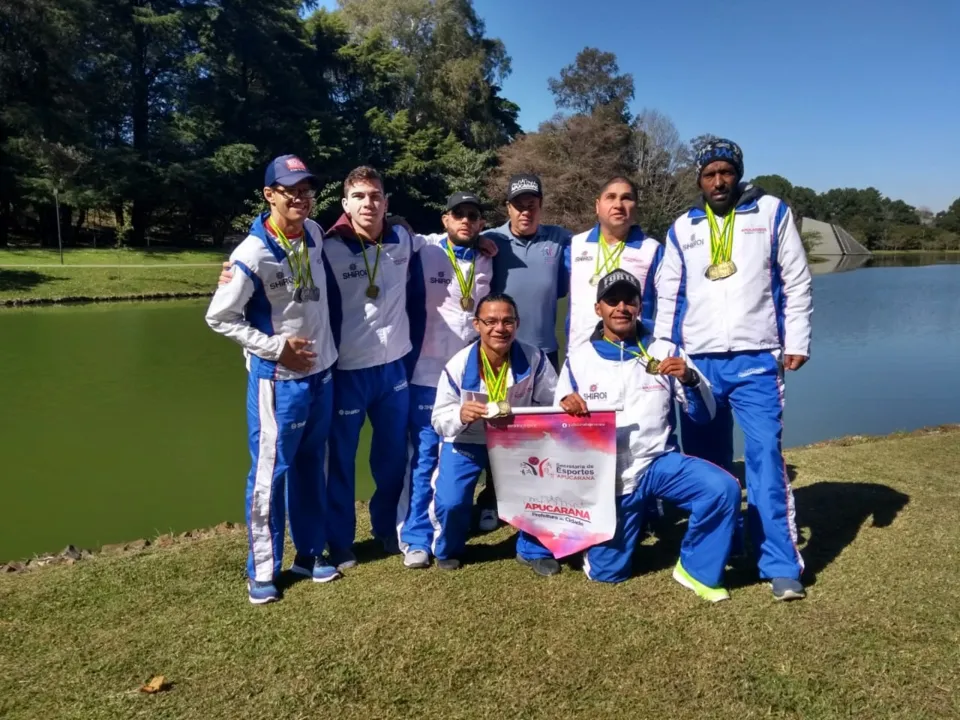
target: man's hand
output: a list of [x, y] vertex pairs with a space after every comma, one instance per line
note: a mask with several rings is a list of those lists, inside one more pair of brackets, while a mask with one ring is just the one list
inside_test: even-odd
[[785, 355], [783, 365], [786, 370], [795, 371], [801, 368], [807, 361], [808, 357], [800, 355]]
[[400, 226], [412, 235], [416, 234], [413, 229], [405, 218], [401, 216], [388, 216], [385, 220], [388, 227]]
[[571, 415], [578, 416], [583, 416], [588, 414], [587, 405], [581, 396], [576, 392], [563, 397], [560, 402], [560, 407], [566, 412]]
[[484, 417], [487, 411], [487, 407], [484, 403], [473, 401], [467, 401], [462, 404], [460, 410], [460, 419], [462, 423], [469, 424]]
[[658, 374], [672, 376], [679, 380], [685, 385], [694, 385], [697, 379], [696, 374], [686, 363], [684, 359], [679, 357], [668, 357], [660, 362], [658, 370]]
[[312, 369], [317, 354], [309, 349], [314, 343], [314, 341], [299, 337], [287, 338], [279, 359], [279, 362], [286, 367], [296, 372], [306, 372]]
[[488, 237], [481, 235], [478, 239], [478, 248], [483, 255], [489, 257], [493, 257], [497, 255], [498, 251], [498, 247], [495, 241]]
[[232, 266], [232, 262], [227, 261], [222, 264], [222, 271], [219, 277], [218, 286], [222, 286], [228, 284], [232, 279], [233, 275]]

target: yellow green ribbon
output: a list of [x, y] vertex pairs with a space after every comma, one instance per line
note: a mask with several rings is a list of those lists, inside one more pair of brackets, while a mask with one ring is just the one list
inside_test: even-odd
[[445, 246], [446, 253], [452, 265], [461, 293], [461, 298], [471, 298], [475, 276], [476, 262], [476, 251], [473, 252], [473, 257], [468, 277], [466, 279], [458, 263], [450, 241], [448, 240]]
[[613, 342], [604, 335], [603, 340], [617, 348], [621, 348], [626, 352], [635, 357], [643, 360], [648, 363], [654, 359], [652, 357], [638, 340], [637, 344], [640, 352], [639, 353], [620, 344]]
[[368, 279], [368, 287], [372, 287], [375, 285], [378, 269], [382, 246], [382, 233], [376, 242], [377, 249], [372, 274], [366, 251], [366, 243], [362, 238], [358, 238], [360, 242], [363, 259]]
[[509, 369], [509, 361], [505, 360], [498, 373], [494, 373], [491, 365], [484, 351], [480, 347], [480, 352], [489, 401], [494, 402], [501, 402], [506, 400], [507, 388], [507, 376]]
[[731, 210], [724, 218], [722, 230], [720, 229], [715, 215], [709, 204], [706, 204], [706, 213], [710, 229], [711, 241], [711, 264], [717, 265], [723, 262], [730, 261], [732, 254], [735, 209]]
[[[610, 249], [601, 231], [599, 235], [598, 243], [600, 247], [600, 251], [597, 255], [595, 261], [595, 276], [598, 278], [602, 277], [620, 267], [620, 260], [625, 248], [625, 243], [617, 241], [617, 249]], [[601, 267], [601, 255], [604, 260]]]
[[294, 276], [294, 289], [314, 286], [308, 253], [305, 230], [298, 249], [294, 249], [291, 242], [279, 228], [271, 217], [267, 219], [268, 226], [275, 234], [279, 243], [284, 250]]

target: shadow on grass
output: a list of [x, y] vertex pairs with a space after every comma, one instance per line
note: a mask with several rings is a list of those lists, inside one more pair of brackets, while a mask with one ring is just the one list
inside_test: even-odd
[[[797, 521], [805, 567], [803, 578], [805, 585], [815, 585], [818, 574], [831, 564], [856, 538], [864, 524], [870, 519], [873, 527], [888, 527], [910, 500], [908, 495], [881, 484], [824, 481], [794, 488]], [[656, 537], [656, 542], [640, 545], [634, 556], [634, 575], [671, 568], [676, 562], [687, 525], [686, 512], [667, 506], [664, 517], [648, 523], [648, 528]], [[750, 549], [749, 528], [745, 528], [746, 556], [732, 559], [726, 578], [726, 586], [732, 589], [753, 584], [759, 580], [756, 565]], [[744, 487], [744, 464], [736, 461], [732, 471]], [[792, 483], [797, 476], [796, 467], [788, 464], [787, 471]]]
[[0, 268], [0, 291], [19, 292], [31, 290], [42, 284], [56, 280], [54, 277], [32, 270], [19, 270], [7, 268]]

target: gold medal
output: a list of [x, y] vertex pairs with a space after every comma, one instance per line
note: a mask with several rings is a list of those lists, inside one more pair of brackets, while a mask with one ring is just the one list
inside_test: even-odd
[[373, 284], [368, 286], [366, 292], [366, 296], [371, 299], [375, 299], [378, 297], [380, 289], [377, 285]]
[[600, 275], [595, 274], [591, 276], [589, 280], [589, 284], [594, 287], [598, 285], [600, 279]]
[[474, 310], [474, 300], [470, 297], [463, 297], [460, 301], [460, 305], [463, 310], [468, 312]]
[[498, 409], [498, 416], [502, 416], [501, 417], [509, 415], [511, 412], [511, 408], [509, 404], [505, 401], [501, 401], [497, 403]]
[[728, 260], [722, 262], [717, 265], [718, 275], [721, 278], [727, 278], [737, 272], [737, 268], [732, 260]]
[[705, 277], [711, 281], [715, 281], [721, 278], [719, 271], [719, 266], [716, 264], [712, 264], [707, 267], [705, 273]]
[[659, 375], [660, 361], [655, 359], [651, 357], [648, 360], [646, 366], [646, 373], [653, 375]]

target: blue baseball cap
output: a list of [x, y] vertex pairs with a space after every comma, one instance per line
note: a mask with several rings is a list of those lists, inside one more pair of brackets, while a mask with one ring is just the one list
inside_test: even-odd
[[291, 186], [306, 179], [316, 186], [318, 180], [308, 169], [302, 160], [295, 155], [284, 155], [276, 158], [268, 164], [265, 173], [264, 185], [268, 187], [275, 185]]

